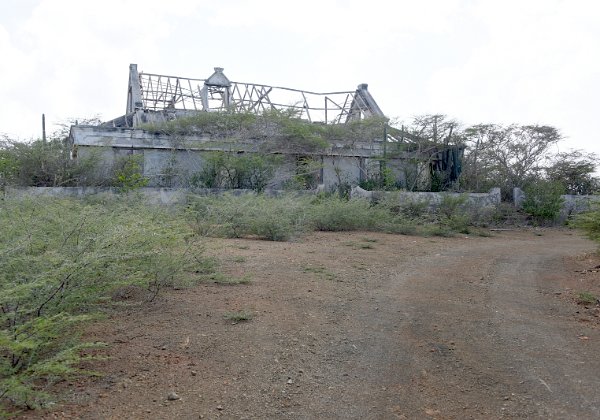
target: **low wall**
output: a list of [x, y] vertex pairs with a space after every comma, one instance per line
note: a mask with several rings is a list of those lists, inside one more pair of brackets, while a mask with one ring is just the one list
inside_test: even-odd
[[444, 197], [466, 197], [466, 206], [470, 208], [495, 208], [501, 203], [501, 195], [500, 188], [493, 188], [487, 193], [460, 193], [438, 192], [395, 192], [373, 191], [367, 191], [359, 187], [352, 187], [351, 194], [351, 198], [365, 198], [373, 200], [379, 200], [387, 194], [392, 194], [397, 195], [400, 203], [426, 203], [432, 209], [437, 208], [443, 201]]
[[[81, 198], [101, 194], [109, 196], [117, 195], [122, 193], [117, 188], [107, 187], [24, 187], [20, 188], [7, 188], [4, 194], [5, 198], [50, 197], [65, 198], [70, 197]], [[135, 191], [145, 197], [149, 203], [171, 205], [169, 204], [186, 203], [188, 191], [183, 189], [155, 188], [141, 188]]]
[[[395, 194], [401, 203], [418, 203], [425, 202], [433, 210], [442, 203], [444, 196], [459, 197], [466, 196], [466, 207], [478, 209], [495, 208], [500, 202], [500, 189], [494, 188], [488, 193], [469, 193], [425, 192], [399, 192], [367, 191], [359, 187], [352, 187], [351, 198], [366, 198], [372, 200], [379, 200], [387, 194]], [[110, 196], [121, 194], [117, 188], [107, 187], [32, 187], [12, 188], [8, 187], [4, 192], [4, 197], [9, 199], [14, 198], [39, 197], [74, 197], [79, 198], [101, 194]], [[188, 194], [192, 193], [198, 195], [214, 195], [229, 193], [234, 195], [255, 194], [254, 190], [238, 189], [186, 189], [143, 187], [132, 193], [144, 196], [149, 203], [167, 205], [187, 203]], [[270, 189], [263, 191], [268, 196], [277, 196], [290, 193], [290, 191]], [[296, 191], [292, 193], [300, 196], [317, 194], [323, 188], [315, 190]]]
[[[600, 195], [562, 195], [563, 203], [558, 219], [561, 222], [566, 221], [570, 216], [592, 210], [594, 206], [600, 204]], [[517, 209], [521, 209], [526, 198], [525, 192], [519, 188], [514, 188], [513, 190], [514, 204]]]
[[562, 197], [564, 201], [563, 203], [563, 207], [561, 210], [561, 218], [565, 220], [571, 215], [581, 213], [592, 210], [594, 206], [600, 204], [600, 196], [594, 195], [563, 195]]
[[[122, 193], [117, 188], [107, 187], [28, 187], [14, 188], [8, 187], [4, 192], [4, 198], [11, 199], [34, 197], [80, 198], [97, 195], [114, 196]], [[185, 189], [144, 187], [136, 190], [131, 194], [140, 194], [151, 204], [173, 205], [174, 204], [185, 204], [190, 193], [203, 196], [210, 195], [217, 195], [225, 193], [229, 193], [237, 196], [248, 194], [256, 194], [255, 190], [245, 189]], [[280, 190], [265, 190], [264, 194], [268, 196], [280, 196], [291, 192]], [[291, 193], [299, 196], [306, 195], [314, 195], [316, 191], [307, 190], [305, 191], [295, 191]]]

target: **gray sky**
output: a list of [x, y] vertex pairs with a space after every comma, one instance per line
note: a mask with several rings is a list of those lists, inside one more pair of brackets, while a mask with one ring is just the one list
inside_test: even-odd
[[485, 123], [549, 124], [558, 127], [567, 138], [560, 149], [579, 148], [600, 153], [599, 117], [600, 105], [600, 0], [507, 0], [333, 1], [219, 0], [206, 1], [184, 0], [101, 0], [0, 0], [0, 132], [25, 140], [41, 136], [41, 113], [45, 113], [50, 124], [73, 118], [100, 116], [104, 121], [124, 114], [129, 63], [137, 63], [140, 71], [200, 78], [209, 77], [214, 66], [222, 66], [230, 80], [260, 83], [319, 91], [350, 90], [365, 82], [386, 115], [407, 122], [416, 114], [443, 113], [466, 124]]

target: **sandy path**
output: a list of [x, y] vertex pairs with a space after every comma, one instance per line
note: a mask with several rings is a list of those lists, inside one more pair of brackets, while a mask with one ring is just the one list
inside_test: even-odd
[[[231, 275], [250, 275], [251, 285], [225, 286], [211, 284], [164, 294], [156, 303], [123, 311], [92, 330], [96, 338], [109, 342], [112, 360], [95, 365], [107, 376], [65, 385], [70, 403], [44, 417], [188, 419], [207, 418], [289, 419], [346, 418], [596, 418], [600, 417], [600, 325], [594, 317], [583, 319], [576, 313], [580, 308], [567, 298], [564, 286], [577, 281], [573, 257], [595, 249], [595, 245], [571, 232], [547, 230], [541, 237], [529, 232], [504, 232], [493, 237], [423, 238], [367, 233], [317, 233], [294, 243], [275, 243], [246, 240], [211, 240], [208, 246]], [[253, 320], [234, 324], [222, 315], [240, 309], [253, 313]], [[169, 391], [177, 392], [181, 400], [166, 401]]]

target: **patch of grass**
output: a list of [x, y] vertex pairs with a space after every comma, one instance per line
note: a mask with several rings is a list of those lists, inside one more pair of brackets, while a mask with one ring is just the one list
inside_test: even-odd
[[361, 239], [362, 241], [367, 242], [375, 243], [378, 242], [378, 239], [366, 237], [365, 237]]
[[587, 291], [586, 291], [578, 293], [577, 302], [581, 304], [593, 305], [598, 303], [598, 297], [591, 293]]
[[345, 246], [351, 247], [354, 249], [375, 249], [375, 248], [372, 242], [368, 242], [364, 243], [364, 242], [359, 243], [351, 241], [347, 241], [349, 242], [343, 242], [342, 245]]
[[233, 262], [238, 263], [243, 263], [247, 261], [247, 258], [243, 256], [234, 256], [232, 259]]
[[211, 283], [222, 285], [235, 285], [242, 284], [246, 285], [251, 283], [251, 279], [250, 276], [236, 277], [229, 276], [224, 274], [220, 272], [216, 272], [202, 277], [201, 281]]
[[223, 316], [225, 320], [230, 321], [234, 323], [237, 323], [251, 320], [253, 318], [253, 314], [249, 311], [245, 310], [240, 310], [242, 311], [228, 312], [223, 315]]
[[336, 274], [328, 270], [323, 266], [319, 266], [313, 267], [314, 266], [309, 266], [302, 269], [306, 273], [312, 273], [318, 275], [318, 276], [327, 280], [335, 280], [336, 278]]

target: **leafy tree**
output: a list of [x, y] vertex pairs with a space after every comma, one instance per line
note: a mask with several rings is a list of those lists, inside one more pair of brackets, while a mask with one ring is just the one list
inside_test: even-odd
[[[75, 160], [71, 158], [72, 147], [68, 140], [68, 123], [64, 123], [59, 130], [51, 134], [46, 142], [40, 139], [29, 142], [14, 141], [4, 136], [0, 141], [0, 186], [6, 185], [51, 187], [64, 186], [93, 185], [102, 184], [102, 180], [96, 177], [99, 160], [97, 155], [93, 153], [85, 158], [79, 158]], [[98, 119], [87, 119], [81, 121], [86, 124], [97, 123]]]
[[550, 126], [530, 125], [521, 126], [513, 125], [504, 127], [496, 125], [480, 125], [471, 127], [465, 131], [466, 143], [470, 146], [466, 161], [466, 166], [471, 166], [463, 179], [466, 186], [475, 187], [492, 184], [501, 186], [504, 197], [511, 197], [513, 187], [522, 187], [533, 180], [542, 178], [546, 162], [549, 157], [552, 146], [556, 145], [562, 138], [560, 132], [555, 128]]
[[598, 189], [598, 180], [593, 174], [597, 165], [598, 159], [596, 155], [592, 153], [587, 153], [580, 150], [571, 150], [573, 151], [558, 153], [552, 157], [549, 165], [546, 170], [546, 175], [549, 180], [562, 184], [567, 194], [582, 195], [595, 193]]

